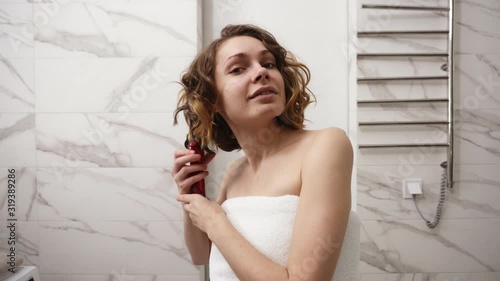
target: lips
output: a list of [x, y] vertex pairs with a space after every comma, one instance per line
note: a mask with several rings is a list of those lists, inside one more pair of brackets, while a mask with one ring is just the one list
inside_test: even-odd
[[262, 87], [260, 88], [251, 95], [249, 99], [252, 99], [259, 96], [264, 95], [272, 94], [276, 94], [277, 92], [273, 87], [267, 86], [266, 87]]

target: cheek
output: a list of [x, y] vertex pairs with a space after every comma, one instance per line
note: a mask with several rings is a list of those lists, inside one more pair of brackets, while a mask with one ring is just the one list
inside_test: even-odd
[[245, 89], [245, 85], [244, 81], [241, 81], [244, 79], [236, 79], [232, 81], [228, 81], [224, 86], [222, 94], [226, 99], [230, 98], [230, 99], [234, 100], [246, 95]]
[[[241, 112], [241, 110], [245, 105], [242, 98], [242, 88], [240, 84], [236, 83], [228, 83], [223, 86], [219, 91], [219, 95], [218, 104], [220, 108], [220, 111], [225, 112], [231, 111], [232, 112]], [[243, 92], [243, 97], [245, 94]]]

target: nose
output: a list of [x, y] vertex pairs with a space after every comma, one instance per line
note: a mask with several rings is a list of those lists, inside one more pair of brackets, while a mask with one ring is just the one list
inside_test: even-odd
[[263, 67], [259, 64], [255, 73], [253, 77], [252, 78], [252, 82], [255, 83], [263, 79], [268, 79], [269, 77], [269, 73], [267, 68]]

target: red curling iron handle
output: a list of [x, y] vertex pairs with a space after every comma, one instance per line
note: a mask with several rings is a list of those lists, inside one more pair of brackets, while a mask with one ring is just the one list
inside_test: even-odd
[[[201, 180], [193, 184], [190, 189], [190, 193], [193, 194], [199, 194], [205, 197], [206, 197], [205, 188], [205, 183], [204, 179], [201, 179]], [[199, 143], [195, 141], [189, 141], [187, 148], [187, 149], [195, 151], [196, 154], [200, 154], [201, 155], [201, 159], [200, 160], [195, 162], [191, 162], [190, 164], [202, 164], [203, 160], [204, 154], [200, 147]], [[193, 173], [188, 176], [191, 176], [196, 174], [200, 172], [198, 172], [197, 173]]]

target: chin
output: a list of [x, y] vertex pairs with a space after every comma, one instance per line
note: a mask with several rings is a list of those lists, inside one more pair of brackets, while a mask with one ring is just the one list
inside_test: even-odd
[[258, 116], [262, 116], [264, 115], [274, 118], [280, 115], [284, 112], [284, 108], [280, 106], [281, 107], [274, 106], [270, 106], [266, 108], [261, 108], [256, 112]]

